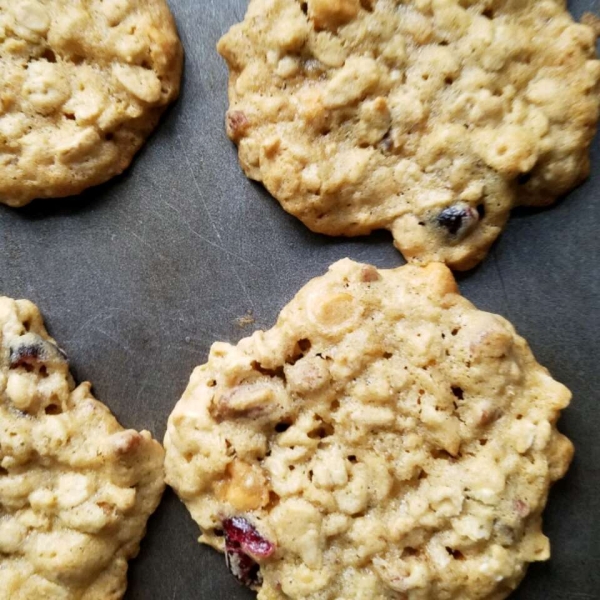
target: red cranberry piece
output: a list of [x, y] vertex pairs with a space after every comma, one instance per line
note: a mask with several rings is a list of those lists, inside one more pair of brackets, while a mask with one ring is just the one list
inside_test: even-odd
[[224, 521], [223, 526], [227, 543], [238, 544], [244, 552], [260, 558], [268, 558], [275, 550], [274, 544], [267, 540], [243, 517], [234, 517]]
[[465, 203], [459, 203], [446, 208], [440, 212], [436, 219], [437, 224], [447, 230], [447, 232], [454, 236], [464, 235], [470, 231], [476, 224], [479, 220], [479, 215], [477, 210]]
[[275, 546], [267, 540], [245, 519], [241, 517], [234, 517], [223, 521], [223, 528], [225, 536], [225, 554], [227, 566], [234, 576], [243, 584], [252, 588], [260, 586], [262, 582], [259, 565], [252, 557], [267, 558], [275, 551]]

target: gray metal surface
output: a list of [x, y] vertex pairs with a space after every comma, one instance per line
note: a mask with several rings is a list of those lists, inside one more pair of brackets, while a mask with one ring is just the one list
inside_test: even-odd
[[[235, 149], [226, 138], [222, 124], [226, 105], [226, 68], [214, 49], [217, 38], [244, 15], [247, 0], [170, 0], [187, 53], [183, 95], [125, 175], [76, 199], [38, 202], [20, 211], [0, 207], [0, 294], [31, 299], [41, 307], [51, 332], [68, 352], [77, 380], [92, 380], [97, 396], [111, 407], [125, 426], [151, 429], [161, 440], [169, 413], [185, 387], [192, 368], [204, 361], [212, 341], [235, 341], [251, 332], [255, 326], [241, 327], [236, 320], [251, 310], [259, 327], [268, 327], [299, 287], [343, 256], [391, 268], [403, 262], [387, 234], [352, 240], [326, 238], [311, 233], [281, 209], [261, 187], [248, 181], [240, 170]], [[560, 425], [576, 444], [577, 455], [568, 477], [554, 489], [544, 523], [554, 548], [551, 562], [532, 567], [515, 600], [577, 600], [600, 599], [600, 370], [598, 360], [600, 325], [600, 144], [594, 144], [592, 178], [551, 210], [518, 212], [482, 267], [460, 278], [463, 293], [480, 307], [507, 316], [529, 341], [539, 360], [574, 391], [574, 399]], [[228, 575], [223, 557], [196, 543], [197, 527], [170, 491], [152, 521], [139, 558], [131, 564], [128, 600], [253, 599]], [[595, 0], [570, 3], [574, 13], [600, 8]]]

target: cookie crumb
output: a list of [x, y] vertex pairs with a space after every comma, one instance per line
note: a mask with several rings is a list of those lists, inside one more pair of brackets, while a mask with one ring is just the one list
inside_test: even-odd
[[240, 317], [236, 318], [236, 323], [240, 328], [244, 328], [252, 325], [255, 323], [255, 319], [251, 310], [250, 310], [245, 314]]

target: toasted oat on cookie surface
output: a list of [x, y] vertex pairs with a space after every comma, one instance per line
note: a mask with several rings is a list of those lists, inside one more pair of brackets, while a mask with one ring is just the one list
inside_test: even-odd
[[528, 563], [549, 558], [549, 542], [541, 530], [541, 516], [551, 483], [564, 475], [572, 456], [572, 445], [555, 427], [560, 411], [569, 404], [570, 392], [537, 363], [528, 346], [504, 318], [478, 310], [459, 294], [450, 271], [441, 264], [384, 270], [346, 260], [334, 264], [326, 275], [310, 281], [282, 311], [276, 325], [268, 331], [258, 331], [236, 345], [214, 343], [207, 363], [194, 370], [188, 388], [170, 416], [165, 442], [167, 483], [173, 486], [202, 530], [200, 541], [226, 553], [228, 566], [241, 582], [259, 591], [259, 600], [309, 599], [498, 600], [507, 597], [523, 577]]
[[306, 0], [251, 0], [245, 20], [231, 29], [217, 45], [230, 70], [227, 132], [238, 146], [241, 164], [249, 177], [263, 182], [284, 208], [315, 231], [333, 235], [360, 235], [384, 228], [392, 231], [395, 244], [407, 259], [426, 261], [438, 260], [461, 270], [479, 263], [501, 231], [514, 205], [547, 205], [582, 181], [589, 172], [588, 149], [597, 124], [600, 98], [600, 63], [596, 58], [594, 29], [573, 21], [563, 0]]
[[104, 182], [123, 171], [156, 125], [163, 111], [178, 95], [182, 64], [182, 51], [174, 21], [165, 0], [0, 0], [0, 202], [13, 206], [22, 206], [37, 198], [61, 197], [76, 194], [91, 186]]
[[122, 428], [107, 408], [92, 396], [89, 382], [75, 388], [65, 354], [47, 334], [39, 310], [28, 301], [0, 298], [0, 600], [118, 600], [123, 596], [126, 586], [127, 561], [137, 555], [147, 520], [159, 503], [164, 487], [163, 450], [147, 431], [139, 432]]

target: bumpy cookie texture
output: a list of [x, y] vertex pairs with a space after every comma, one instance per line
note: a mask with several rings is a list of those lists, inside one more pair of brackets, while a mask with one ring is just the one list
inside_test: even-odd
[[36, 198], [59, 197], [78, 193], [88, 187], [101, 183], [122, 172], [155, 126], [163, 110], [178, 94], [182, 63], [182, 51], [173, 19], [164, 0], [0, 0], [0, 202], [13, 206], [22, 206]]
[[148, 518], [158, 504], [164, 488], [163, 449], [148, 433], [123, 429], [105, 406], [92, 397], [89, 383], [74, 387], [66, 357], [46, 331], [37, 308], [28, 301], [0, 298], [0, 600], [117, 600], [123, 596], [126, 586], [127, 561], [137, 554]]
[[541, 517], [550, 484], [565, 473], [572, 455], [572, 444], [554, 427], [560, 411], [568, 404], [571, 393], [536, 362], [527, 344], [504, 318], [480, 311], [458, 294], [451, 272], [438, 262], [426, 267], [411, 266], [385, 271], [346, 260], [336, 263], [326, 275], [310, 282], [282, 312], [275, 327], [242, 340], [236, 347], [219, 342], [213, 346], [207, 364], [197, 368], [184, 395], [170, 417], [165, 441], [167, 482], [173, 486], [202, 530], [201, 541], [227, 553], [227, 562], [239, 580], [259, 590], [259, 600], [310, 599], [472, 600], [505, 598], [524, 576], [526, 564], [549, 558], [549, 542], [541, 530]]
[[248, 177], [261, 181], [286, 209], [315, 231], [333, 235], [361, 235], [382, 227], [392, 231], [395, 243], [407, 259], [444, 262], [458, 269], [468, 269], [481, 260], [503, 227], [514, 205], [547, 205], [579, 183], [589, 172], [588, 149], [599, 117], [600, 63], [596, 58], [594, 28], [573, 22], [563, 0], [305, 0], [251, 0], [246, 18], [221, 39], [218, 48], [230, 67], [228, 134], [239, 147], [240, 161]]

